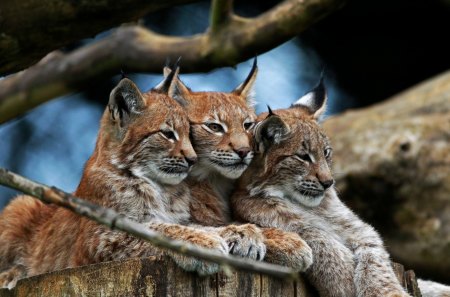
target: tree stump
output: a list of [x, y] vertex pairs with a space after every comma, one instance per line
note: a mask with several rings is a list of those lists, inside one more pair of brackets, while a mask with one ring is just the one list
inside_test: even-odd
[[0, 297], [23, 297], [34, 296], [38, 297], [57, 296], [176, 296], [184, 297], [189, 296], [237, 296], [248, 297], [252, 296], [309, 297], [317, 297], [315, 291], [301, 278], [298, 282], [281, 280], [262, 275], [243, 272], [233, 272], [228, 276], [221, 272], [212, 276], [200, 277], [194, 273], [185, 272], [181, 269], [168, 257], [148, 257], [150, 258], [132, 259], [115, 262], [107, 262], [81, 267], [67, 269], [36, 276], [20, 280], [14, 290], [0, 289]]

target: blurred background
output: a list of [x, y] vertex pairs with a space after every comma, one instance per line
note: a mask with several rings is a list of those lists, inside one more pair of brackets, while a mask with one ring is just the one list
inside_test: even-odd
[[[258, 56], [259, 72], [256, 86], [257, 112], [264, 111], [267, 103], [273, 108], [286, 107], [314, 86], [318, 80], [321, 70], [325, 67], [325, 80], [329, 93], [329, 106], [326, 117], [337, 114], [349, 109], [367, 106], [384, 100], [422, 81], [432, 77], [450, 68], [450, 45], [449, 41], [450, 17], [450, 4], [448, 0], [381, 0], [377, 1], [349, 1], [345, 7], [311, 27], [301, 35], [271, 51]], [[69, 192], [74, 191], [80, 179], [84, 164], [93, 151], [101, 114], [108, 100], [109, 93], [118, 81], [120, 76], [115, 76], [78, 93], [59, 98], [42, 105], [23, 116], [0, 126], [0, 165], [34, 180], [58, 187]], [[176, 7], [148, 15], [144, 20], [144, 25], [161, 34], [185, 36], [203, 32], [208, 26], [209, 1]], [[251, 59], [232, 68], [217, 69], [211, 72], [183, 75], [181, 62], [181, 76], [184, 82], [194, 90], [230, 91], [244, 80], [250, 69]], [[276, 5], [279, 1], [235, 1], [236, 13], [245, 16], [255, 16]], [[145, 92], [162, 79], [161, 73], [129, 75]], [[16, 193], [9, 189], [0, 186], [0, 210]], [[90, 40], [83, 40], [64, 49], [68, 51], [82, 45], [107, 36], [110, 32], [105, 32]]]

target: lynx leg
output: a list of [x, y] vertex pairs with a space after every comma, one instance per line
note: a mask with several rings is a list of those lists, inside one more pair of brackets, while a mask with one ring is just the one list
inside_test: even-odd
[[296, 233], [282, 231], [282, 230], [274, 228], [263, 228], [263, 234], [265, 238], [265, 244], [267, 249], [265, 261], [272, 263], [291, 267], [300, 271], [304, 271], [310, 267], [313, 262], [313, 254], [311, 249], [307, 243]]
[[314, 262], [306, 272], [308, 277], [312, 283], [318, 290], [321, 297], [341, 297], [356, 296], [355, 292], [354, 277], [354, 266], [353, 253], [346, 247], [342, 243], [328, 235], [314, 235], [309, 241], [307, 237], [307, 244], [311, 247], [314, 259]]

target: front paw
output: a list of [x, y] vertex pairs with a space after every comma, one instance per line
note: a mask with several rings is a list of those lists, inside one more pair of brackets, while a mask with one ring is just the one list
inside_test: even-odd
[[3, 288], [7, 288], [11, 290], [11, 289], [15, 287], [18, 280], [26, 276], [26, 270], [24, 266], [20, 265], [16, 265], [7, 270], [0, 273], [0, 289]]
[[271, 228], [266, 228], [262, 230], [265, 237], [265, 243], [267, 248], [266, 261], [271, 263], [288, 266], [299, 271], [305, 271], [313, 264], [313, 255], [312, 250], [309, 246], [298, 234], [290, 232], [286, 232], [279, 229]]
[[[176, 263], [183, 269], [187, 271], [192, 271], [196, 272], [200, 275], [208, 275], [213, 274], [219, 272], [220, 268], [218, 264], [206, 261], [176, 253], [169, 252], [169, 254]], [[223, 254], [228, 254], [228, 246], [224, 239], [219, 236], [212, 234], [203, 233], [198, 233], [186, 239], [188, 242], [194, 245], [213, 250], [219, 252]]]
[[264, 241], [264, 237], [261, 230], [253, 224], [246, 224], [242, 225], [230, 225], [223, 228], [220, 234], [225, 240], [229, 247], [229, 253], [237, 256], [249, 258], [255, 260], [261, 260], [265, 257], [266, 251], [266, 247]]

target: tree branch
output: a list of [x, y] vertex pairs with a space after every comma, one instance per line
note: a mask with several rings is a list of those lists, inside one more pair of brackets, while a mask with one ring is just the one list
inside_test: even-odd
[[213, 34], [219, 30], [228, 20], [229, 22], [232, 12], [233, 4], [233, 0], [212, 0], [211, 6], [210, 19], [210, 30]]
[[195, 2], [199, 0], [123, 0], [119, 1], [113, 0], [91, 1], [39, 0], [1, 0], [0, 8], [0, 75], [19, 71], [35, 63], [49, 52], [82, 39], [91, 37], [101, 32], [125, 22], [135, 21], [149, 13], [165, 8], [182, 4]]
[[92, 82], [116, 73], [121, 69], [131, 72], [160, 72], [167, 58], [176, 59], [183, 56], [183, 72], [205, 71], [224, 66], [231, 66], [275, 47], [295, 36], [317, 21], [343, 4], [344, 0], [286, 0], [269, 11], [253, 19], [234, 17], [212, 36], [209, 32], [189, 37], [172, 37], [159, 35], [141, 27], [133, 26], [119, 28], [110, 36], [93, 44], [87, 45], [68, 54], [52, 54], [28, 69], [0, 80], [0, 123], [7, 121], [34, 107], [55, 97], [63, 95], [80, 88]]
[[11, 172], [3, 168], [0, 168], [0, 184], [18, 190], [35, 197], [47, 203], [52, 203], [70, 210], [78, 214], [114, 229], [122, 230], [139, 238], [144, 239], [159, 247], [169, 249], [187, 256], [193, 256], [205, 260], [220, 264], [226, 267], [231, 266], [242, 270], [264, 274], [279, 278], [298, 280], [298, 273], [289, 268], [277, 265], [224, 255], [214, 251], [198, 247], [191, 244], [169, 239], [154, 231], [149, 229], [142, 225], [125, 217], [111, 209], [104, 208], [66, 193], [56, 188], [52, 188], [32, 181]]

